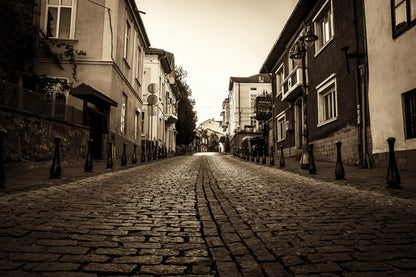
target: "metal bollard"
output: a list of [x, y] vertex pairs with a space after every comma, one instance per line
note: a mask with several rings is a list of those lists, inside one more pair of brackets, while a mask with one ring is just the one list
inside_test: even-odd
[[315, 144], [311, 143], [309, 145], [309, 168], [308, 170], [309, 174], [316, 174], [316, 167], [315, 165], [313, 153], [314, 145]]
[[56, 137], [54, 138], [55, 144], [55, 150], [52, 164], [50, 170], [50, 178], [60, 178], [62, 169], [61, 170], [59, 147], [61, 138], [60, 137]]
[[146, 144], [142, 143], [141, 148], [141, 161], [143, 164], [146, 160], [146, 150], [145, 145]]
[[122, 166], [126, 166], [127, 164], [127, 160], [126, 149], [127, 143], [123, 143], [123, 151], [121, 160], [121, 164]]
[[386, 178], [387, 188], [398, 189], [402, 188], [401, 187], [400, 185], [401, 181], [395, 157], [394, 146], [395, 140], [397, 140], [393, 137], [389, 137], [387, 140], [389, 147], [389, 161], [387, 174]]
[[88, 145], [86, 161], [84, 166], [84, 170], [87, 172], [91, 172], [93, 169], [92, 149], [92, 147], [93, 140], [88, 138]]
[[4, 188], [5, 183], [6, 179], [4, 168], [3, 158], [4, 144], [4, 139], [7, 132], [6, 130], [1, 130], [0, 133], [0, 188]]
[[261, 149], [262, 151], [262, 164], [266, 164], [266, 150], [265, 146], [262, 145]]
[[259, 163], [260, 160], [259, 155], [259, 148], [257, 145], [255, 149], [256, 153], [256, 163]]
[[109, 145], [108, 148], [108, 152], [106, 166], [107, 169], [112, 169], [113, 167], [113, 142], [109, 142], [108, 145]]
[[135, 143], [133, 146], [132, 164], [136, 164], [137, 162], [137, 157], [136, 150], [137, 146]]
[[338, 141], [336, 144], [337, 150], [337, 157], [335, 171], [335, 175], [336, 179], [341, 180], [339, 179], [344, 179], [345, 175], [343, 164], [341, 156], [341, 148], [342, 142]]
[[274, 147], [272, 146], [270, 150], [270, 165], [274, 165], [275, 164], [274, 157]]
[[283, 145], [280, 145], [280, 148], [281, 152], [279, 164], [280, 168], [285, 167], [285, 162], [283, 149]]

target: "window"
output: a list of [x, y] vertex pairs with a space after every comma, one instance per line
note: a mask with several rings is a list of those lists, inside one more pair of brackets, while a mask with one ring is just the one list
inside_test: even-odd
[[336, 86], [336, 82], [335, 73], [326, 80], [317, 86], [318, 102], [318, 127], [324, 125], [333, 121], [337, 119], [338, 110], [337, 109], [337, 99]]
[[390, 0], [391, 4], [392, 24], [393, 38], [397, 37], [416, 24], [416, 0]]
[[414, 89], [410, 91], [403, 94], [404, 111], [405, 115], [404, 117], [405, 121], [405, 125], [406, 139], [416, 138], [416, 89]]
[[284, 112], [277, 116], [277, 132], [278, 142], [285, 140], [286, 136], [286, 116]]
[[130, 22], [126, 21], [125, 31], [124, 48], [124, 57], [126, 61], [128, 61], [129, 51], [130, 36], [131, 30]]
[[318, 37], [318, 39], [315, 44], [317, 53], [325, 46], [329, 43], [334, 36], [333, 20], [332, 5], [332, 0], [327, 0], [323, 6], [313, 20], [315, 29], [315, 32]]
[[140, 80], [141, 64], [141, 50], [139, 45], [137, 48], [137, 53], [136, 70], [136, 78], [139, 82]]
[[134, 127], [134, 138], [137, 139], [138, 139], [139, 129], [139, 118], [140, 112], [138, 111], [137, 110], [135, 114]]
[[145, 119], [145, 112], [142, 112], [141, 115], [141, 132], [144, 133], [144, 129]]
[[250, 119], [250, 125], [255, 126], [256, 126], [256, 123], [257, 121], [255, 116], [251, 116]]
[[254, 110], [256, 107], [256, 102], [257, 94], [250, 94], [250, 108]]
[[276, 72], [275, 76], [276, 82], [276, 97], [280, 95], [281, 94], [283, 90], [282, 88], [282, 84], [284, 80], [284, 67], [282, 63]]
[[56, 38], [66, 39], [70, 39], [74, 38], [75, 12], [74, 13], [75, 5], [75, 0], [47, 0], [46, 7], [46, 31], [47, 37]]
[[121, 118], [120, 127], [120, 131], [125, 134], [127, 133], [127, 94], [126, 96], [123, 92], [123, 101], [121, 107]]

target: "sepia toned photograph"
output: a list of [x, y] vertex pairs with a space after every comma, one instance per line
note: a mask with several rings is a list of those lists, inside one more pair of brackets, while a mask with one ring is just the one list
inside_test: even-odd
[[28, 0], [4, 1], [0, 2], [0, 219], [0, 276], [11, 277], [191, 276], [232, 277], [292, 276], [359, 277], [416, 276], [416, 0]]

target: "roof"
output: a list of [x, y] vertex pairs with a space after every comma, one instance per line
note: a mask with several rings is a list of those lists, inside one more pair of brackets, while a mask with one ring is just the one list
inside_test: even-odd
[[144, 42], [144, 47], [146, 48], [150, 47], [151, 44], [145, 28], [144, 24], [140, 15], [140, 13], [144, 13], [140, 11], [139, 11], [136, 4], [136, 1], [130, 1], [128, 2], [132, 5], [132, 9], [134, 10], [135, 15], [137, 18], [139, 27], [141, 32], [138, 33], [141, 35]]
[[[234, 83], [271, 83], [272, 81], [269, 75], [267, 74], [260, 74], [262, 73], [247, 77], [230, 77], [229, 91], [230, 90], [232, 90], [233, 86]], [[261, 82], [259, 79], [259, 77], [263, 77], [263, 80], [265, 81]]]
[[86, 100], [97, 105], [111, 105], [117, 107], [118, 103], [113, 100], [107, 96], [88, 85], [84, 83], [82, 83], [76, 87], [72, 89], [71, 89], [69, 93], [75, 97], [85, 100]]
[[280, 35], [273, 46], [262, 66], [259, 73], [272, 73], [277, 62], [277, 61], [286, 49], [286, 46], [294, 34], [307, 16], [310, 12], [318, 0], [299, 0], [296, 6], [280, 34]]
[[174, 70], [175, 66], [174, 61], [174, 54], [165, 50], [157, 48], [149, 48], [145, 49], [145, 54], [150, 55], [158, 55], [158, 57], [163, 68], [165, 72], [166, 73], [170, 74]]

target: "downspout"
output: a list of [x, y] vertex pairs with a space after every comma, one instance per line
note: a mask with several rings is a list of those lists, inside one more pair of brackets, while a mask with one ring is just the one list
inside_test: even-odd
[[[355, 87], [356, 97], [357, 119], [357, 138], [358, 158], [357, 165], [361, 165], [362, 168], [366, 168], [367, 164], [365, 158], [365, 151], [363, 141], [363, 131], [365, 134], [365, 126], [363, 121], [362, 96], [361, 87], [360, 64], [360, 60], [358, 57], [354, 59], [355, 61], [354, 72], [355, 70]], [[355, 53], [359, 53], [359, 37], [358, 33], [357, 10], [357, 5], [356, 0], [351, 0], [352, 6], [353, 28], [354, 50]]]

